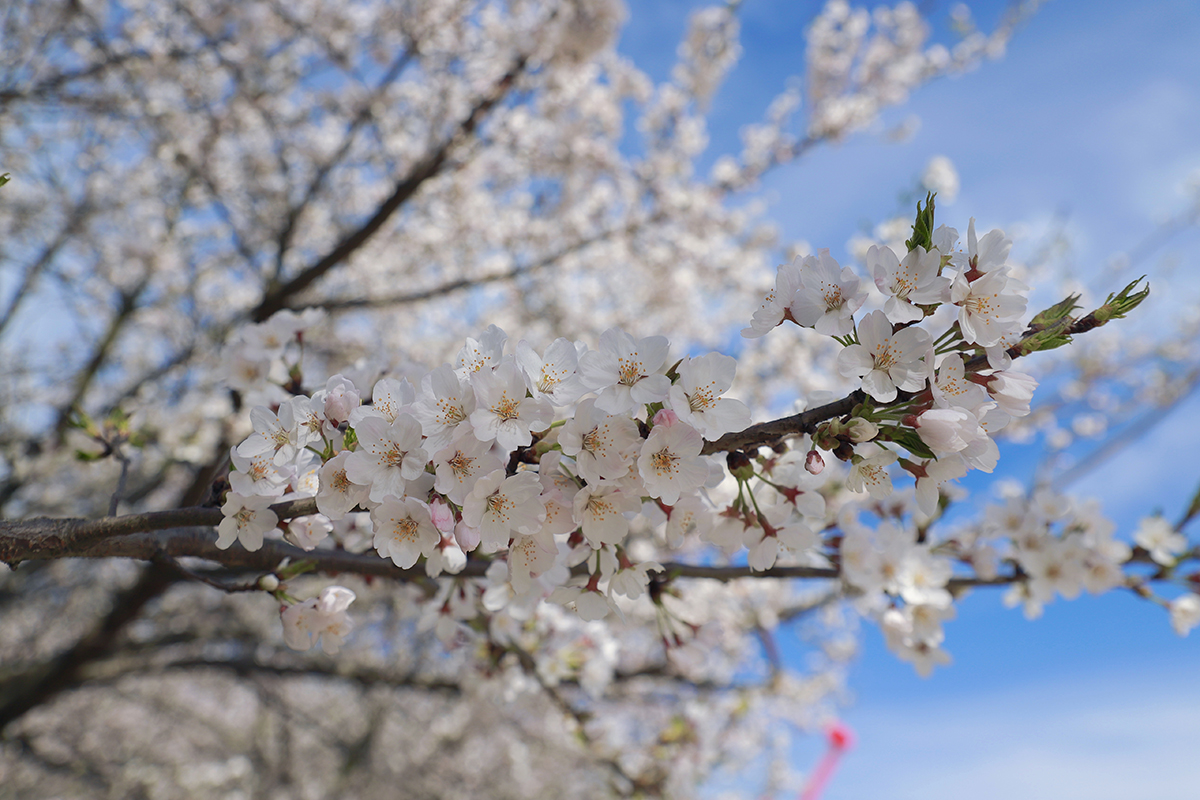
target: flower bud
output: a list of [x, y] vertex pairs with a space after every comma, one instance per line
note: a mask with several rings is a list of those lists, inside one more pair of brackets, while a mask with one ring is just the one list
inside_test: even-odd
[[856, 444], [871, 441], [878, 435], [878, 429], [876, 425], [865, 419], [857, 417], [850, 420], [846, 430], [851, 442]]
[[838, 446], [839, 442], [837, 436], [840, 431], [840, 425], [837, 430], [833, 427], [837, 420], [833, 420], [817, 428], [818, 429], [813, 437], [813, 442], [816, 446], [826, 450], [833, 450]]
[[273, 573], [261, 576], [258, 582], [258, 587], [263, 590], [268, 592], [272, 592], [278, 589], [280, 585], [279, 579]]
[[747, 481], [754, 477], [754, 468], [753, 464], [747, 455], [740, 451], [730, 451], [726, 456], [727, 466], [731, 474], [739, 481]]
[[678, 422], [678, 416], [672, 409], [663, 408], [656, 413], [653, 418], [653, 426], [660, 426], [669, 427]]
[[824, 460], [818, 451], [814, 449], [809, 451], [805, 460], [805, 468], [811, 475], [819, 475], [825, 467]]

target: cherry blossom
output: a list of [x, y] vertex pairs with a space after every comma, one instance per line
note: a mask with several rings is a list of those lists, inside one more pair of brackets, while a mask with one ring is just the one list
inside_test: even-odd
[[317, 505], [321, 513], [334, 520], [340, 519], [366, 500], [370, 490], [369, 486], [356, 484], [347, 477], [346, 464], [351, 455], [351, 451], [342, 451], [325, 463], [319, 470], [320, 489], [316, 496]]
[[1171, 601], [1169, 605], [1170, 619], [1173, 628], [1178, 635], [1185, 636], [1200, 623], [1200, 595], [1193, 593], [1188, 593], [1180, 596]]
[[1020, 325], [1019, 318], [1025, 311], [1029, 287], [1009, 276], [1009, 268], [1003, 267], [970, 281], [965, 273], [957, 274], [951, 287], [951, 301], [960, 307], [959, 323], [965, 341], [987, 347], [995, 345], [1004, 335]]
[[422, 377], [420, 394], [412, 404], [411, 413], [421, 424], [422, 432], [428, 438], [424, 446], [427, 452], [435, 453], [447, 447], [471, 429], [462, 426], [475, 410], [476, 400], [474, 391], [470, 385], [464, 385], [448, 364], [444, 364]]
[[537, 473], [522, 472], [507, 477], [502, 469], [498, 469], [478, 480], [463, 504], [463, 523], [481, 531], [483, 544], [494, 549], [506, 547], [513, 533], [536, 534], [545, 518], [545, 504], [540, 500], [541, 488]]
[[251, 410], [251, 419], [256, 433], [236, 447], [238, 455], [247, 458], [269, 453], [277, 466], [282, 466], [294, 460], [300, 450], [314, 438], [300, 423], [297, 412], [296, 402], [305, 402], [299, 398], [294, 398], [279, 407], [278, 414], [263, 406], [257, 406]]
[[619, 478], [627, 473], [632, 465], [632, 459], [629, 455], [640, 440], [636, 424], [629, 417], [606, 414], [595, 406], [595, 399], [589, 398], [579, 403], [573, 416], [565, 422], [558, 435], [558, 441], [564, 454], [573, 457], [580, 475], [589, 482], [596, 483], [606, 479], [611, 480]]
[[924, 386], [925, 380], [921, 360], [930, 337], [922, 328], [906, 328], [893, 335], [892, 326], [883, 312], [874, 310], [863, 319], [858, 332], [861, 344], [850, 345], [838, 353], [837, 370], [845, 377], [862, 378], [862, 389], [880, 402], [890, 402], [896, 398], [898, 389], [915, 392]]
[[742, 336], [748, 338], [756, 338], [764, 336], [783, 322], [796, 293], [802, 287], [801, 278], [800, 257], [791, 263], [779, 266], [774, 289], [766, 295], [759, 309], [754, 312], [751, 325], [740, 332]]
[[288, 522], [284, 535], [285, 540], [306, 551], [314, 550], [320, 543], [326, 539], [333, 529], [332, 521], [322, 513], [294, 518]]
[[436, 475], [434, 489], [454, 502], [461, 505], [479, 478], [503, 466], [499, 458], [492, 453], [492, 443], [481, 441], [475, 436], [464, 436], [451, 446], [444, 449], [437, 453], [432, 460]]
[[414, 480], [423, 473], [428, 456], [422, 445], [420, 422], [407, 413], [400, 413], [391, 424], [384, 417], [366, 417], [355, 426], [359, 446], [346, 461], [346, 475], [353, 483], [370, 486], [369, 498], [374, 502], [380, 502], [387, 497], [402, 497], [405, 493], [407, 482]]
[[495, 325], [489, 325], [479, 340], [468, 337], [457, 355], [456, 364], [456, 372], [461, 380], [466, 380], [471, 376], [487, 369], [493, 368], [500, 363], [508, 334]]
[[900, 324], [922, 320], [926, 313], [916, 306], [940, 303], [948, 300], [949, 279], [940, 275], [941, 253], [936, 250], [928, 250], [918, 245], [906, 254], [901, 261], [889, 247], [872, 246], [867, 255], [867, 267], [873, 275], [875, 284], [882, 293], [888, 296], [883, 311], [890, 322]]
[[748, 407], [739, 400], [721, 397], [732, 385], [736, 366], [736, 359], [716, 353], [710, 353], [700, 357], [684, 359], [677, 369], [679, 380], [671, 386], [667, 404], [678, 416], [680, 420], [700, 431], [704, 438], [713, 440], [730, 431], [739, 431], [750, 426], [750, 413]]
[[627, 494], [617, 486], [610, 484], [597, 484], [583, 487], [574, 496], [573, 504], [574, 520], [581, 525], [583, 533], [594, 548], [599, 549], [602, 544], [619, 544], [629, 531], [629, 521], [624, 514], [638, 511], [642, 507], [640, 498]]
[[840, 267], [836, 260], [831, 257], [827, 248], [823, 248], [814, 256], [806, 256], [800, 265], [800, 285], [788, 306], [797, 324], [806, 327], [813, 327], [819, 333], [826, 335], [846, 335], [854, 330], [853, 315], [867, 299], [867, 292], [859, 290], [860, 280], [849, 267]]
[[269, 507], [276, 499], [266, 496], [258, 495], [244, 496], [231, 491], [221, 509], [224, 517], [218, 527], [218, 538], [215, 545], [220, 549], [228, 549], [234, 541], [239, 541], [246, 550], [257, 551], [262, 547], [264, 534], [276, 527], [279, 521], [277, 515]]
[[406, 377], [398, 381], [392, 378], [382, 378], [375, 383], [372, 393], [372, 404], [368, 406], [360, 406], [351, 410], [349, 420], [352, 426], [357, 427], [364, 418], [371, 416], [382, 418], [390, 424], [394, 422], [400, 414], [408, 412], [415, 399], [415, 390]]
[[610, 328], [601, 335], [597, 350], [587, 352], [580, 358], [579, 367], [580, 377], [585, 387], [600, 392], [595, 401], [596, 407], [611, 414], [623, 414], [638, 405], [665, 401], [671, 384], [666, 376], [658, 373], [665, 363], [669, 342], [664, 336], [651, 336], [635, 341], [628, 333]]
[[545, 395], [555, 406], [565, 406], [576, 401], [586, 390], [578, 374], [578, 358], [587, 349], [565, 338], [558, 338], [548, 347], [543, 356], [539, 356], [528, 342], [522, 340], [517, 344], [516, 359], [527, 379], [530, 391], [535, 398]]
[[553, 408], [547, 399], [536, 397], [526, 397], [526, 387], [524, 379], [515, 363], [505, 360], [491, 370], [482, 370], [475, 373], [472, 379], [478, 406], [469, 417], [475, 436], [483, 442], [494, 442], [505, 451], [531, 444], [532, 432], [546, 429], [553, 420]]
[[962, 274], [974, 270], [980, 273], [988, 273], [1005, 266], [1013, 241], [1006, 237], [1003, 231], [996, 229], [990, 231], [980, 240], [976, 236], [974, 216], [969, 221], [967, 236], [968, 245], [967, 252], [954, 254], [951, 262]]
[[878, 448], [872, 445], [860, 445], [866, 449], [867, 456], [857, 453], [846, 480], [847, 489], [857, 492], [867, 491], [876, 499], [885, 499], [892, 492], [892, 483], [886, 467], [898, 459], [897, 454], [890, 450]]
[[1135, 542], [1147, 551], [1155, 562], [1164, 565], [1172, 565], [1188, 545], [1187, 537], [1176, 531], [1174, 526], [1161, 516], [1143, 518], [1135, 535]]
[[353, 631], [354, 624], [347, 612], [349, 606], [356, 598], [355, 592], [340, 586], [329, 586], [322, 590], [320, 596], [284, 608], [281, 612], [284, 639], [288, 647], [297, 650], [308, 650], [319, 639], [324, 652], [331, 655], [337, 654], [346, 637]]
[[433, 524], [428, 505], [412, 497], [388, 497], [370, 513], [374, 529], [374, 547], [382, 557], [391, 559], [399, 567], [405, 569], [412, 567], [421, 555], [428, 555], [442, 542], [442, 536]]
[[703, 444], [703, 439], [698, 431], [682, 422], [655, 425], [642, 447], [637, 463], [639, 473], [650, 496], [659, 498], [669, 506], [678, 502], [681, 495], [691, 494], [700, 488], [708, 478], [708, 468], [699, 455]]
[[999, 409], [1014, 417], [1021, 417], [1029, 415], [1031, 401], [1038, 382], [1032, 376], [1009, 370], [997, 370], [987, 377], [984, 386], [991, 397], [997, 402]]

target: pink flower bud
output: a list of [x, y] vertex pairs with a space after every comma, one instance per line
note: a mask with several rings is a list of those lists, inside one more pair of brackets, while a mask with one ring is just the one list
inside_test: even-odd
[[819, 475], [825, 467], [825, 463], [822, 457], [818, 451], [814, 449], [809, 451], [805, 460], [805, 468], [810, 474]]
[[325, 398], [324, 411], [326, 417], [335, 427], [349, 419], [350, 412], [361, 405], [361, 398], [359, 393], [349, 380], [340, 375], [335, 375], [328, 380], [326, 388], [327, 393]]
[[463, 522], [459, 522], [454, 531], [456, 539], [461, 549], [465, 552], [471, 552], [480, 544], [481, 538], [481, 530], [470, 527]]
[[434, 526], [440, 531], [445, 533], [449, 533], [453, 531], [455, 522], [453, 512], [446, 503], [438, 499], [433, 499], [429, 505], [429, 509]]
[[670, 409], [664, 408], [655, 414], [652, 421], [655, 426], [659, 426], [670, 427], [679, 421], [676, 413]]

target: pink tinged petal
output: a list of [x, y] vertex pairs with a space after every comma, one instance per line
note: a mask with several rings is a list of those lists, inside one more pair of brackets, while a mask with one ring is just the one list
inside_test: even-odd
[[654, 426], [662, 425], [668, 427], [678, 422], [680, 417], [671, 409], [664, 408], [657, 412], [654, 416], [652, 421]]

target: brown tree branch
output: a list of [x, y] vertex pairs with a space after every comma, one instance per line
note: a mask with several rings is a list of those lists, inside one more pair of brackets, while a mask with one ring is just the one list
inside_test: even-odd
[[[358, 553], [324, 549], [305, 551], [279, 540], [267, 540], [259, 550], [251, 552], [238, 545], [225, 550], [218, 549], [211, 529], [195, 521], [201, 514], [220, 519], [219, 509], [181, 509], [181, 510], [95, 521], [103, 526], [89, 529], [87, 520], [39, 520], [0, 524], [0, 553], [16, 554], [9, 563], [31, 560], [74, 557], [91, 558], [130, 558], [150, 561], [194, 557], [211, 561], [231, 570], [271, 573], [286, 559], [311, 561], [318, 572], [329, 574], [347, 573], [405, 582], [429, 580], [422, 566], [403, 570], [374, 552]], [[842, 575], [837, 568], [798, 566], [777, 566], [759, 573], [740, 565], [717, 566], [667, 562], [662, 565], [664, 578], [703, 578], [727, 582], [744, 578], [837, 580]], [[1025, 579], [1015, 574], [992, 579], [953, 578], [948, 585], [951, 590], [973, 586], [1007, 585]], [[484, 578], [491, 561], [473, 558], [456, 577]], [[313, 511], [305, 505], [314, 502], [310, 499], [274, 506], [281, 516], [299, 516]], [[146, 521], [161, 528], [154, 532], [125, 533]], [[38, 549], [20, 547], [30, 530], [40, 543]], [[183, 518], [196, 527], [180, 528], [167, 525], [172, 517]], [[64, 532], [53, 526], [58, 521], [85, 527], [65, 526]], [[585, 565], [578, 565], [578, 572], [586, 569]]]
[[448, 137], [432, 152], [414, 166], [407, 176], [397, 184], [392, 194], [378, 208], [369, 220], [345, 238], [328, 254], [284, 283], [275, 285], [268, 290], [259, 305], [248, 314], [251, 320], [260, 323], [288, 305], [289, 301], [348, 258], [368, 241], [373, 234], [429, 179], [438, 173], [458, 144], [472, 135], [482, 120], [505, 96], [525, 67], [529, 56], [521, 55], [513, 66], [496, 84], [491, 93], [479, 101], [453, 134]]
[[[218, 525], [224, 516], [219, 508], [190, 507], [178, 509], [88, 520], [76, 518], [55, 519], [42, 517], [16, 522], [0, 522], [0, 561], [11, 564], [27, 560], [85, 555], [93, 546], [115, 537], [196, 526], [211, 527]], [[316, 509], [315, 498], [273, 504], [272, 508], [281, 520], [313, 513]], [[154, 552], [146, 551], [145, 559], [153, 558]]]
[[275, 269], [276, 278], [282, 275], [285, 257], [300, 218], [323, 187], [328, 176], [349, 152], [358, 132], [371, 118], [371, 108], [383, 95], [385, 91], [404, 71], [419, 51], [413, 42], [409, 45], [394, 60], [347, 127], [339, 147], [335, 153], [318, 167], [301, 200], [289, 210], [281, 230], [277, 237], [277, 247]]
[[820, 422], [847, 414], [867, 397], [861, 390], [857, 390], [841, 400], [780, 419], [758, 424], [739, 432], [726, 434], [715, 441], [705, 443], [701, 451], [704, 455], [747, 449], [776, 442], [786, 437], [807, 433], [812, 434]]
[[305, 306], [334, 311], [368, 308], [380, 308], [426, 301], [458, 291], [497, 282], [511, 280], [553, 266], [561, 259], [618, 234], [628, 234], [637, 230], [645, 222], [631, 222], [626, 225], [603, 231], [548, 254], [532, 262], [515, 266], [505, 271], [471, 278], [458, 278], [418, 291], [401, 294], [343, 298], [336, 298], [314, 302]]
[[138, 300], [150, 281], [146, 278], [131, 290], [121, 292], [119, 305], [104, 335], [95, 348], [87, 364], [77, 375], [70, 399], [59, 408], [54, 428], [55, 437], [60, 439], [68, 428], [72, 414], [89, 387], [92, 380], [108, 357], [113, 346], [138, 307]]

